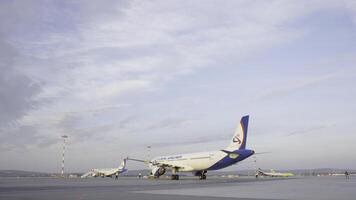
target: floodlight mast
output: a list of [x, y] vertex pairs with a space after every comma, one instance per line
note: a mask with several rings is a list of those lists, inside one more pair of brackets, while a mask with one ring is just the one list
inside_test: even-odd
[[151, 157], [151, 146], [147, 146], [147, 161], [150, 161]]
[[61, 173], [61, 177], [65, 178], [63, 177], [65, 177], [64, 175], [65, 159], [65, 153], [66, 139], [69, 137], [66, 135], [62, 135], [61, 137], [63, 138], [63, 142], [62, 157], [62, 164]]

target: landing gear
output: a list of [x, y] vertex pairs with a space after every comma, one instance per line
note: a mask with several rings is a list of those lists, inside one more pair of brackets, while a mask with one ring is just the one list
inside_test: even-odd
[[172, 168], [172, 171], [171, 180], [179, 180], [179, 175], [176, 174], [178, 170], [177, 168]]
[[207, 176], [205, 174], [201, 174], [203, 175], [199, 176], [199, 180], [206, 180]]
[[179, 180], [179, 175], [175, 174], [172, 174], [171, 176], [171, 180]]
[[206, 175], [207, 171], [202, 171], [199, 177], [199, 180], [206, 180], [207, 176]]

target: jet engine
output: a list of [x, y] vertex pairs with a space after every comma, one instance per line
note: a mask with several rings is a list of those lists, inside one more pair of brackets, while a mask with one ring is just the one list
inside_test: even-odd
[[193, 175], [196, 176], [202, 176], [206, 174], [208, 172], [205, 170], [203, 171], [197, 171], [193, 172]]
[[166, 172], [166, 169], [163, 167], [161, 167], [155, 166], [151, 168], [152, 172], [152, 174], [156, 177], [158, 177], [162, 175]]

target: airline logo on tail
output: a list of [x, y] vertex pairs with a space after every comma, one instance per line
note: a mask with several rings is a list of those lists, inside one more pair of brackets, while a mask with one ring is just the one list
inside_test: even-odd
[[233, 142], [236, 143], [241, 144], [242, 143], [240, 139], [240, 135], [236, 135], [233, 139]]
[[227, 148], [224, 150], [233, 151], [240, 149], [245, 149], [246, 145], [247, 133], [249, 116], [248, 115], [241, 117], [240, 123], [235, 132], [233, 137], [232, 138], [231, 142]]
[[[239, 145], [241, 144], [243, 140], [243, 136], [245, 133], [245, 127], [244, 120], [245, 122], [247, 117], [247, 123], [248, 121], [248, 116], [246, 116], [242, 118], [240, 122], [240, 126], [241, 128], [240, 130], [235, 132], [235, 136], [233, 138], [233, 143], [238, 143]], [[240, 132], [240, 131], [242, 131], [242, 138]]]

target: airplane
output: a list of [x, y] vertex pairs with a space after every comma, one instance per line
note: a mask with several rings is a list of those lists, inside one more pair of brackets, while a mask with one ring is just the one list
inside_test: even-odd
[[262, 176], [277, 177], [291, 177], [295, 175], [292, 173], [287, 173], [275, 172], [275, 171], [271, 169], [271, 172], [265, 172], [263, 171], [259, 168], [257, 171], [256, 175], [256, 179], [258, 176]]
[[246, 149], [247, 136], [248, 128], [249, 117], [248, 115], [241, 118], [239, 127], [236, 130], [230, 143], [227, 147], [222, 150], [195, 153], [187, 154], [182, 154], [167, 156], [162, 156], [154, 158], [151, 160], [142, 160], [138, 159], [128, 158], [130, 160], [146, 163], [151, 170], [151, 174], [154, 178], [158, 178], [163, 175], [166, 171], [170, 169], [172, 173], [171, 178], [173, 180], [179, 180], [178, 172], [192, 172], [194, 176], [199, 176], [199, 180], [203, 180], [207, 178], [206, 173], [211, 170], [217, 170], [228, 167], [237, 163], [249, 157], [255, 153], [255, 150]]
[[109, 168], [97, 169], [93, 169], [86, 173], [81, 176], [81, 178], [92, 177], [113, 177], [114, 175], [118, 176], [118, 175], [127, 171], [126, 166], [127, 158], [124, 158], [122, 162], [118, 168]]

